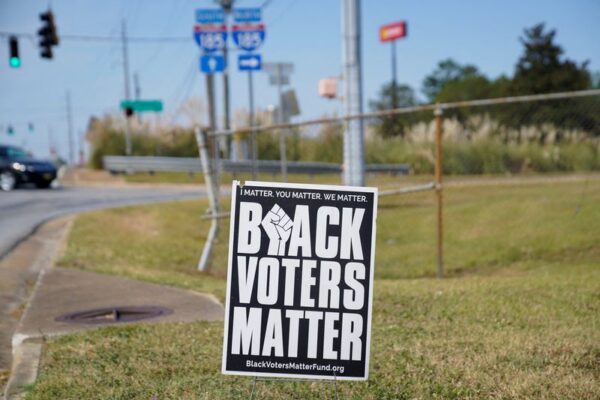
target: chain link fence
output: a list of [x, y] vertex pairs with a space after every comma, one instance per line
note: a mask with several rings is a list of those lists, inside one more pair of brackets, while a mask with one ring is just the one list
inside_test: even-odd
[[[364, 139], [366, 160], [351, 160], [350, 162], [366, 162], [367, 184], [380, 187], [380, 195], [391, 195], [432, 190], [436, 193], [437, 213], [437, 276], [443, 276], [442, 175], [513, 174], [532, 172], [600, 171], [600, 90], [582, 91], [431, 104], [346, 116], [324, 118], [295, 123], [265, 125], [225, 131], [199, 132], [198, 139], [201, 148], [206, 147], [207, 167], [204, 173], [211, 174], [211, 182], [218, 182], [223, 157], [249, 161], [252, 165], [251, 173], [241, 177], [259, 179], [261, 171], [256, 160], [279, 160], [279, 176], [273, 174], [272, 178], [284, 181], [296, 181], [298, 176], [289, 176], [289, 162], [308, 161], [343, 164], [344, 125], [351, 120], [362, 119], [365, 127]], [[407, 171], [420, 177], [417, 184], [407, 184], [398, 179], [398, 172]], [[342, 183], [340, 173], [330, 174], [328, 183]], [[222, 216], [217, 210], [212, 210], [213, 221]], [[237, 154], [227, 154], [226, 148], [233, 148]], [[214, 185], [216, 204], [218, 197], [218, 185]]]

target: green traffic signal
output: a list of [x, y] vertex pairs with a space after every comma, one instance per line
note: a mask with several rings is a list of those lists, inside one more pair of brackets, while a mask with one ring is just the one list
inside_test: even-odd
[[9, 64], [11, 68], [20, 68], [21, 64], [21, 62], [20, 58], [16, 57], [10, 57]]
[[21, 65], [21, 60], [19, 56], [19, 51], [18, 40], [16, 36], [10, 36], [9, 39], [9, 64], [11, 68], [19, 68]]

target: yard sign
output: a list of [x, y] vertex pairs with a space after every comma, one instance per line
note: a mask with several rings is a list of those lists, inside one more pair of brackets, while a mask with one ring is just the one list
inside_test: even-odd
[[226, 306], [222, 368], [223, 374], [277, 377], [359, 380], [368, 379], [375, 244], [377, 189], [373, 188], [255, 182], [243, 184], [233, 181]]

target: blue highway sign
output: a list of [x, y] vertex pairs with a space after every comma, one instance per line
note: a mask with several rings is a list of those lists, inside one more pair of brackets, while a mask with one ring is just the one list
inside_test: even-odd
[[261, 23], [262, 24], [252, 24], [232, 25], [232, 34], [234, 42], [241, 50], [248, 51], [253, 51], [260, 47], [264, 41], [265, 37], [265, 25]]
[[225, 47], [227, 38], [227, 29], [226, 25], [194, 25], [194, 38], [202, 50], [209, 53], [221, 50]]
[[254, 71], [261, 70], [262, 64], [261, 60], [261, 56], [257, 54], [243, 54], [238, 56], [238, 67], [240, 71]]
[[220, 72], [224, 71], [225, 67], [225, 59], [223, 55], [202, 55], [200, 59], [200, 68], [201, 72], [206, 73], [213, 73]]
[[196, 9], [196, 22], [200, 24], [224, 24], [224, 13], [222, 9]]
[[233, 10], [233, 15], [235, 23], [257, 23], [261, 21], [261, 8], [238, 8]]

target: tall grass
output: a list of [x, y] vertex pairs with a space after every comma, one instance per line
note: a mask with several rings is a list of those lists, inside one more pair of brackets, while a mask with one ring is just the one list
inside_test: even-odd
[[[537, 172], [575, 172], [600, 170], [600, 143], [591, 139], [559, 143], [515, 142], [506, 143], [499, 138], [491, 136], [472, 140], [451, 138], [443, 142], [443, 155], [444, 173], [453, 175], [470, 174], [495, 174]], [[415, 174], [432, 173], [434, 166], [434, 147], [431, 142], [406, 140], [400, 137], [384, 138], [375, 135], [365, 140], [366, 163], [395, 163], [408, 164]], [[338, 125], [323, 128], [318, 136], [307, 137], [291, 131], [287, 136], [287, 159], [291, 161], [315, 161], [337, 163], [342, 163], [343, 147], [342, 131]], [[133, 155], [153, 155], [189, 157], [197, 157], [197, 149], [193, 132], [185, 130], [171, 132], [162, 136], [132, 135]], [[107, 131], [93, 142], [90, 163], [93, 168], [102, 168], [102, 157], [106, 155], [124, 155], [125, 141], [121, 133], [114, 131]], [[279, 159], [279, 135], [274, 132], [263, 132], [258, 135], [258, 154], [260, 159], [269, 160]], [[247, 135], [241, 138], [247, 140]]]

